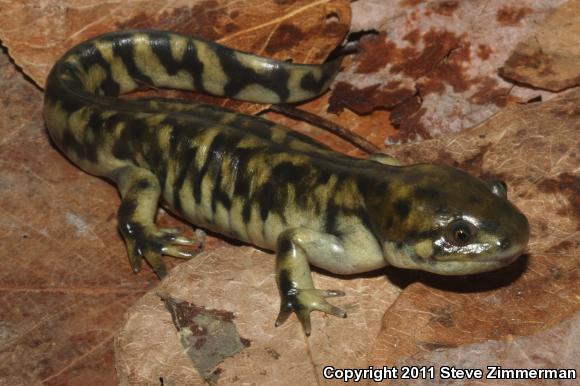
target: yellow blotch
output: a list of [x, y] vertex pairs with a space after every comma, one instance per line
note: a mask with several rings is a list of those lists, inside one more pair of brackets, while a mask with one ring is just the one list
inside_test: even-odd
[[174, 188], [179, 189], [179, 194], [180, 201], [183, 213], [185, 214], [190, 221], [195, 222], [198, 220], [198, 216], [196, 216], [196, 210], [197, 208], [196, 203], [193, 197], [192, 184], [188, 182], [190, 178], [186, 178], [184, 183], [181, 187], [177, 186]]
[[280, 233], [284, 230], [285, 226], [280, 216], [276, 213], [270, 212], [264, 224], [265, 242], [263, 246], [270, 249], [274, 249], [276, 245], [277, 239]]
[[290, 162], [294, 165], [299, 166], [306, 165], [310, 163], [310, 158], [306, 156], [302, 155], [295, 154], [289, 153], [277, 153], [272, 161], [272, 165], [275, 166], [281, 163], [286, 162]]
[[331, 175], [327, 183], [325, 184], [319, 184], [313, 189], [311, 197], [315, 202], [324, 203], [331, 199], [330, 193], [333, 192], [337, 181], [337, 177], [335, 175]]
[[254, 193], [257, 187], [261, 186], [266, 183], [269, 179], [271, 175], [272, 165], [268, 161], [268, 160], [261, 156], [254, 156], [249, 160], [247, 164], [246, 169], [252, 171], [253, 177], [249, 189], [250, 193]]
[[391, 195], [401, 198], [407, 198], [412, 196], [411, 186], [408, 183], [404, 182], [397, 181], [393, 181], [389, 186], [390, 190], [393, 194]]
[[61, 138], [67, 122], [67, 114], [62, 107], [62, 102], [59, 101], [55, 102], [49, 102], [45, 105], [44, 114], [45, 120], [50, 133], [54, 137]]
[[276, 143], [282, 143], [286, 140], [287, 136], [288, 130], [282, 126], [278, 125], [271, 127], [271, 133], [270, 137], [271, 141], [275, 142]]
[[154, 128], [160, 124], [166, 119], [167, 115], [165, 114], [151, 114], [147, 113], [143, 115], [143, 116], [148, 127], [150, 127]]
[[308, 66], [309, 67], [298, 68], [294, 68], [289, 71], [288, 89], [290, 94], [287, 102], [292, 102], [299, 101], [312, 98], [316, 95], [313, 92], [308, 90], [304, 90], [301, 85], [302, 78], [309, 73], [318, 81], [322, 77], [322, 72], [321, 68]]
[[79, 58], [75, 55], [71, 54], [65, 58], [64, 62], [76, 68], [78, 73], [85, 75], [86, 75], [84, 69], [81, 64]]
[[188, 43], [188, 39], [178, 35], [171, 34], [169, 37], [171, 53], [174, 60], [178, 62], [182, 62]]
[[159, 128], [157, 133], [158, 137], [159, 147], [164, 150], [167, 151], [169, 150], [171, 138], [171, 135], [173, 127], [170, 125], [164, 125]]
[[360, 207], [362, 202], [358, 188], [353, 180], [347, 180], [339, 185], [333, 198], [336, 204], [345, 208], [354, 209]]
[[433, 254], [434, 250], [433, 249], [432, 241], [428, 239], [415, 243], [414, 247], [415, 251], [421, 258], [426, 259], [430, 258]]
[[[217, 225], [215, 216], [219, 213], [216, 212], [215, 215], [212, 211], [211, 203], [214, 189], [214, 179], [212, 173], [208, 173], [202, 178], [201, 189], [201, 201], [198, 210], [200, 214], [212, 220], [213, 227]], [[225, 221], [223, 218], [219, 221]]]
[[280, 98], [277, 93], [258, 84], [253, 83], [246, 86], [242, 89], [235, 95], [235, 99], [243, 100], [247, 101], [267, 103], [280, 103]]
[[243, 220], [242, 211], [243, 213], [244, 200], [241, 198], [234, 198], [232, 201], [232, 205], [230, 209], [230, 222], [229, 229], [232, 233], [236, 233], [239, 239], [243, 241], [249, 241], [246, 226]]
[[80, 61], [77, 55], [71, 54], [66, 57], [65, 62], [66, 63], [76, 66], [78, 66], [80, 65]]
[[[109, 133], [105, 139], [103, 146], [102, 144], [102, 149], [104, 152], [104, 154], [108, 154], [112, 153], [112, 149], [121, 136], [126, 126], [126, 122], [118, 122]], [[103, 114], [101, 114], [101, 117], [104, 118]]]
[[226, 126], [233, 122], [240, 114], [232, 112], [224, 112], [219, 115], [219, 123], [225, 126]]
[[68, 118], [68, 127], [73, 136], [77, 142], [84, 143], [84, 139], [88, 124], [91, 115], [91, 111], [88, 107], [84, 107], [71, 114]]
[[230, 196], [233, 195], [234, 185], [239, 169], [233, 165], [233, 159], [230, 153], [225, 153], [221, 168], [221, 175], [220, 188]]
[[253, 135], [249, 135], [245, 137], [238, 143], [237, 147], [241, 149], [250, 149], [260, 147], [263, 143], [263, 142], [260, 138]]
[[199, 60], [203, 63], [203, 67], [202, 82], [205, 89], [210, 93], [219, 96], [224, 95], [224, 89], [229, 79], [222, 67], [218, 56], [212, 49], [208, 43], [200, 41], [194, 41]]
[[251, 214], [249, 222], [245, 224], [246, 226], [246, 231], [248, 236], [248, 240], [252, 243], [259, 246], [263, 245], [264, 241], [264, 237], [263, 233], [264, 229], [264, 224], [261, 219], [260, 208], [255, 202], [251, 209]]
[[141, 166], [146, 166], [144, 167], [150, 168], [150, 165], [149, 165], [141, 152], [139, 152], [134, 155], [137, 164]]
[[209, 154], [208, 155], [209, 148], [213, 140], [220, 131], [216, 129], [209, 129], [204, 131], [195, 139], [198, 144], [198, 150], [196, 154], [195, 161], [195, 165], [200, 168], [204, 165]]
[[[101, 146], [101, 148], [98, 154], [99, 156], [99, 163], [106, 166], [111, 170], [122, 167], [127, 165], [127, 161], [118, 159], [112, 155], [112, 150], [115, 145], [121, 136], [126, 126], [126, 122], [118, 122], [112, 129], [105, 138], [104, 142]], [[101, 119], [106, 119], [115, 114], [110, 112], [105, 112], [101, 114]]]
[[106, 71], [98, 64], [93, 64], [89, 69], [84, 80], [84, 85], [86, 89], [91, 92], [95, 92], [96, 90], [107, 77]]
[[253, 70], [259, 74], [266, 74], [274, 69], [277, 65], [266, 58], [260, 57], [253, 55], [241, 52], [236, 52], [234, 55], [239, 62], [245, 67]]
[[225, 207], [220, 203], [218, 202], [216, 206], [216, 210], [214, 215], [213, 216], [213, 222], [217, 228], [218, 227], [224, 230], [229, 230], [230, 226], [229, 222], [229, 214]]
[[112, 79], [120, 86], [120, 92], [122, 93], [131, 91], [137, 88], [136, 82], [134, 82], [121, 58], [114, 55], [113, 50], [112, 43], [108, 41], [98, 41], [94, 44], [101, 54], [105, 61], [109, 63], [111, 70]]
[[133, 38], [133, 51], [136, 65], [140, 72], [150, 77], [156, 86], [180, 89], [193, 89], [193, 80], [191, 76], [187, 71], [181, 70], [174, 75], [168, 74], [166, 69], [160, 61], [156, 54], [152, 50], [148, 36], [143, 34], [136, 34]]

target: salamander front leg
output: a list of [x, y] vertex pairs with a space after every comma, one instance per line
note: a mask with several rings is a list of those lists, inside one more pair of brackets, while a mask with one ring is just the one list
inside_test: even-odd
[[330, 297], [343, 296], [344, 292], [336, 290], [321, 290], [314, 288], [308, 258], [310, 254], [320, 252], [325, 254], [335, 241], [335, 237], [303, 228], [288, 230], [279, 235], [277, 242], [276, 273], [277, 282], [281, 297], [280, 311], [276, 321], [276, 326], [281, 325], [289, 316], [292, 312], [296, 313], [306, 335], [309, 336], [311, 332], [310, 314], [314, 309], [340, 317], [345, 318], [346, 312], [328, 303], [325, 298]]
[[195, 245], [197, 241], [181, 235], [179, 229], [171, 228], [158, 228], [154, 223], [161, 191], [157, 178], [148, 170], [134, 167], [117, 170], [114, 177], [123, 198], [118, 214], [118, 222], [120, 231], [125, 241], [131, 265], [134, 272], [139, 272], [142, 258], [149, 263], [159, 278], [163, 278], [167, 273], [166, 268], [161, 258], [161, 254], [182, 258], [189, 258], [194, 257], [196, 253], [180, 247], [186, 245]]

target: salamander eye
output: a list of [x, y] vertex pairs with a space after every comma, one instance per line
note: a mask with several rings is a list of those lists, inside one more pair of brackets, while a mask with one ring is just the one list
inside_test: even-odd
[[459, 246], [463, 246], [469, 244], [473, 238], [475, 234], [475, 229], [472, 224], [466, 221], [462, 220], [457, 220], [449, 224], [447, 228], [447, 233], [446, 238], [448, 242], [454, 245]]

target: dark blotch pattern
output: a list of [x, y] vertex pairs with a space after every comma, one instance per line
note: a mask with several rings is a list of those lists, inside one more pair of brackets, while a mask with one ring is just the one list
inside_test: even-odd
[[289, 74], [285, 68], [279, 64], [274, 64], [269, 72], [259, 73], [253, 69], [243, 66], [236, 58], [233, 51], [221, 46], [215, 46], [215, 50], [220, 60], [222, 67], [227, 74], [236, 74], [230, 78], [225, 88], [225, 92], [226, 96], [234, 96], [245, 87], [250, 84], [256, 83], [267, 89], [271, 90], [277, 94], [282, 102], [286, 101], [289, 96], [289, 91], [287, 85]]
[[325, 214], [325, 222], [324, 229], [325, 233], [332, 234], [336, 235], [338, 233], [337, 226], [337, 216], [338, 218], [340, 208], [333, 202], [329, 201], [327, 204]]
[[138, 205], [137, 201], [129, 198], [124, 198], [119, 208], [118, 212], [119, 226], [122, 228], [127, 224], [131, 222], [131, 218], [134, 216], [136, 209]]
[[84, 70], [88, 72], [91, 67], [98, 64], [106, 73], [106, 77], [97, 88], [95, 91], [96, 93], [111, 96], [117, 96], [120, 92], [120, 85], [113, 80], [110, 65], [102, 56], [100, 52], [94, 45], [90, 44], [80, 51], [79, 56], [81, 64]]
[[190, 147], [180, 139], [183, 134], [183, 130], [180, 130], [179, 126], [174, 123], [170, 138], [169, 151], [177, 161], [177, 169], [175, 172], [175, 179], [173, 193], [173, 206], [177, 212], [181, 213], [183, 208], [180, 197], [180, 192], [186, 182], [186, 178], [189, 173], [191, 168], [195, 166], [193, 162], [197, 153], [197, 147]]
[[321, 92], [325, 86], [331, 79], [336, 73], [340, 61], [339, 60], [332, 62], [326, 63], [323, 68], [322, 75], [318, 82], [311, 73], [307, 73], [301, 80], [300, 84], [302, 89], [310, 91], [317, 94]]
[[156, 55], [166, 70], [169, 75], [175, 75], [183, 67], [181, 63], [175, 61], [171, 52], [171, 45], [170, 40], [168, 35], [162, 32], [154, 31], [149, 34], [150, 41], [150, 45], [153, 51]]
[[135, 62], [133, 54], [133, 43], [132, 36], [129, 32], [125, 34], [121, 34], [110, 38], [112, 45], [114, 55], [120, 57], [127, 69], [129, 75], [135, 80], [147, 85], [153, 85], [155, 84], [150, 77], [141, 73]]
[[194, 85], [194, 89], [202, 92], [206, 91], [203, 85], [202, 77], [203, 69], [203, 63], [199, 59], [196, 48], [192, 41], [189, 41], [186, 48], [183, 58], [183, 65], [193, 78]]
[[395, 202], [394, 209], [396, 214], [400, 219], [400, 221], [404, 221], [408, 216], [410, 212], [410, 204], [408, 201], [404, 200], [398, 200]]
[[417, 187], [414, 192], [414, 196], [418, 198], [419, 199], [424, 199], [428, 200], [433, 199], [433, 200], [437, 199], [440, 195], [440, 191], [435, 187]]
[[305, 308], [298, 300], [296, 292], [295, 293], [296, 287], [295, 283], [291, 279], [289, 270], [283, 268], [278, 275], [279, 289], [281, 297], [281, 308], [286, 312], [295, 311], [297, 312]]
[[260, 190], [257, 196], [260, 204], [260, 214], [262, 221], [266, 221], [269, 213], [274, 207], [276, 204], [276, 192], [272, 183], [266, 183]]
[[310, 166], [302, 165], [296, 165], [289, 161], [283, 162], [277, 165], [273, 168], [272, 173], [276, 178], [283, 179], [288, 183], [293, 184], [298, 184], [306, 179], [309, 175], [312, 170]]
[[228, 142], [225, 134], [219, 133], [213, 139], [209, 146], [204, 164], [200, 168], [198, 173], [194, 177], [192, 183], [192, 189], [195, 200], [197, 204], [201, 203], [202, 198], [202, 194], [201, 190], [204, 177], [209, 172], [211, 167], [214, 174], [218, 172], [222, 162], [225, 148], [227, 146]]

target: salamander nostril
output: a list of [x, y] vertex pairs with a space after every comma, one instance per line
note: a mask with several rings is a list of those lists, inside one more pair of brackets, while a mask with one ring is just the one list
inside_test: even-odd
[[510, 245], [510, 241], [507, 239], [501, 239], [498, 244], [501, 249], [507, 249]]

